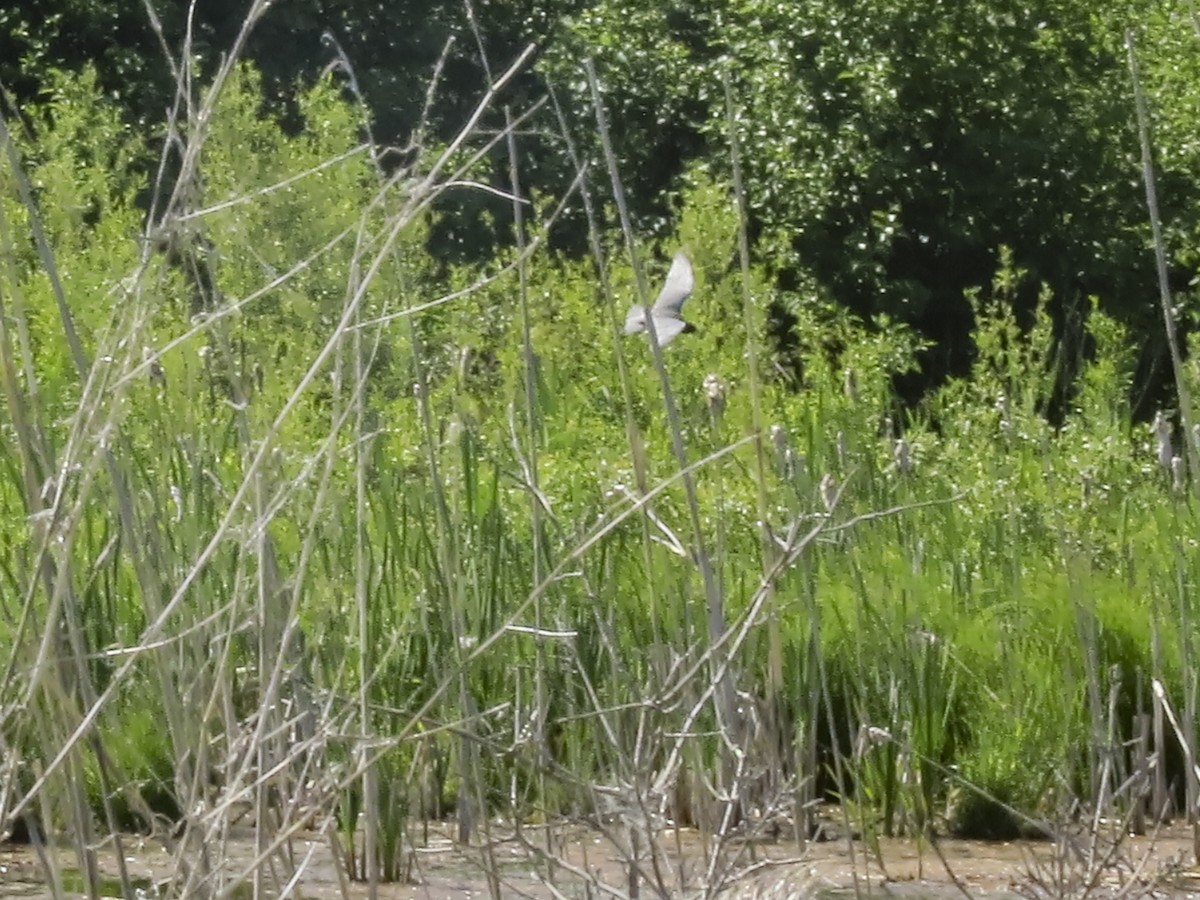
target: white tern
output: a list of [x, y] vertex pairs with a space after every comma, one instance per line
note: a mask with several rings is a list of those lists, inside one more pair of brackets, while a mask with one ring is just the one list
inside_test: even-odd
[[682, 250], [675, 254], [663, 286], [655, 302], [649, 309], [640, 305], [633, 305], [626, 316], [624, 334], [635, 334], [646, 330], [646, 317], [648, 312], [653, 321], [659, 344], [665, 346], [681, 333], [694, 331], [695, 327], [681, 319], [682, 306], [692, 292], [694, 285], [694, 276], [691, 263]]

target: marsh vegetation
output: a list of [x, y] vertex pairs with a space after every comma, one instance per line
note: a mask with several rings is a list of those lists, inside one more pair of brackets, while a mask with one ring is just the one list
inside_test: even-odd
[[[737, 64], [708, 61], [708, 157], [683, 166], [656, 214], [626, 190], [650, 177], [627, 142], [628, 84], [599, 41], [566, 78], [567, 51], [485, 59], [486, 81], [451, 132], [438, 130], [439, 63], [404, 148], [377, 143], [351, 55], [329, 41], [334, 66], [295, 94], [286, 124], [265, 106], [261, 73], [240, 57], [241, 38], [216, 66], [179, 55], [171, 64], [179, 90], [163, 124], [141, 128], [88, 70], [45, 74], [42, 100], [4, 117], [0, 193], [0, 727], [0, 833], [30, 841], [55, 892], [148, 891], [122, 864], [122, 841], [151, 840], [166, 856], [150, 889], [162, 896], [274, 896], [302, 885], [307, 858], [293, 839], [316, 840], [344, 882], [390, 883], [411, 877], [414, 854], [449, 827], [493, 894], [503, 893], [510, 848], [541, 883], [585, 891], [717, 894], [751, 870], [756, 842], [858, 838], [865, 854], [899, 837], [937, 854], [940, 837], [1048, 839], [1083, 876], [1043, 882], [1079, 894], [1126, 834], [1197, 820], [1197, 582], [1196, 427], [1189, 410], [1200, 376], [1185, 347], [1194, 299], [1171, 288], [1190, 263], [1186, 249], [1164, 261], [1161, 301], [1133, 263], [1110, 297], [1056, 281], [1022, 250], [1031, 219], [998, 238], [986, 283], [950, 285], [971, 323], [949, 350], [935, 327], [941, 296], [849, 250], [858, 268], [810, 264], [816, 247], [783, 231], [813, 209], [765, 190], [781, 136]], [[624, 334], [628, 307], [649, 304], [681, 247], [695, 270], [685, 335]], [[596, 868], [564, 849], [582, 827], [602, 838], [621, 865]], [[1162, 86], [1177, 25], [1144, 19], [1158, 53], [1146, 81]], [[1127, 143], [1098, 155], [1099, 179], [1126, 161], [1122, 190], [1146, 177]], [[840, 145], [814, 168], [813, 194], [844, 187]], [[1120, 252], [1153, 268], [1154, 243], [1139, 223]], [[884, 203], [872, 215], [872, 240], [905, 241]], [[681, 827], [701, 834], [687, 868], [678, 864]], [[579, 42], [605, 27], [605, 4], [572, 33]], [[1186, 243], [1188, 224], [1177, 214], [1156, 238]], [[1170, 176], [1183, 179], [1192, 145], [1179, 143]], [[878, 87], [877, 76], [849, 68], [846, 83]], [[1138, 120], [1130, 88], [1125, 109], [1135, 152]], [[97, 847], [108, 844], [118, 864], [102, 876]], [[804, 181], [789, 167], [776, 186], [791, 192]], [[530, 90], [534, 67], [554, 92]], [[470, 246], [484, 222], [488, 253]]]

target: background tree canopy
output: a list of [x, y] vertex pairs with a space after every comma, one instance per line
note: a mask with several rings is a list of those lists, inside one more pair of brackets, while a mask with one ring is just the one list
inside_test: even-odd
[[[1158, 103], [1159, 177], [1176, 291], [1190, 290], [1196, 262], [1196, 40], [1186, 5], [1076, 0], [868, 0], [747, 0], [661, 4], [647, 0], [492, 0], [469, 7], [456, 3], [297, 0], [269, 10], [252, 33], [247, 53], [263, 73], [264, 107], [289, 122], [297, 88], [314, 81], [334, 56], [325, 32], [343, 47], [370, 108], [378, 140], [403, 145], [419, 120], [428, 84], [451, 37], [431, 126], [443, 138], [460, 125], [491, 70], [503, 67], [530, 40], [542, 50], [536, 64], [505, 97], [516, 106], [553, 86], [570, 114], [587, 115], [581, 59], [595, 58], [614, 123], [619, 158], [640, 228], [660, 231], [690, 170], [727, 174], [722, 78], [728, 74], [738, 105], [757, 257], [771, 261], [782, 289], [777, 306], [784, 326], [796, 303], [816, 292], [869, 320], [880, 315], [911, 323], [933, 342], [909, 395], [970, 364], [973, 317], [967, 294], [991, 285], [1002, 246], [1029, 276], [1012, 297], [1020, 321], [1028, 322], [1041, 286], [1051, 290], [1064, 374], [1085, 351], [1082, 323], [1091, 296], [1128, 325], [1143, 348], [1135, 401], [1154, 401], [1164, 370], [1124, 30], [1137, 28], [1149, 90]], [[159, 39], [142, 7], [105, 0], [42, 0], [0, 11], [0, 79], [19, 104], [36, 100], [50, 70], [95, 65], [100, 83], [144, 130], [161, 120], [174, 91]], [[474, 195], [443, 211], [430, 233], [431, 250], [446, 260], [480, 258], [511, 239], [509, 205]], [[548, 108], [523, 147], [524, 182], [532, 191], [560, 189], [571, 173]], [[245, 4], [210, 0], [196, 5], [191, 51], [211, 67], [236, 36]], [[184, 6], [160, 9], [165, 44], [177, 55], [185, 33]], [[581, 251], [586, 230], [580, 215], [558, 228], [557, 246]], [[592, 159], [599, 153], [586, 117], [577, 136]]]

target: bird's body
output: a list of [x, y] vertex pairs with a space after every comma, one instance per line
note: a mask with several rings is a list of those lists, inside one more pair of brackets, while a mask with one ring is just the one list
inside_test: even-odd
[[647, 313], [653, 321], [654, 329], [660, 346], [665, 346], [681, 333], [695, 331], [695, 327], [681, 318], [682, 306], [694, 288], [694, 275], [690, 262], [684, 252], [678, 251], [675, 256], [663, 286], [653, 305], [648, 308], [641, 305], [633, 305], [626, 316], [625, 335], [639, 333], [647, 329]]

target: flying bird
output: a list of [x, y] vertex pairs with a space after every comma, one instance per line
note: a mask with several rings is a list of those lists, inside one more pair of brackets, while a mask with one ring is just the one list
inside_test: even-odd
[[681, 333], [695, 331], [695, 327], [681, 318], [682, 306], [692, 292], [694, 285], [694, 276], [691, 264], [684, 252], [679, 250], [675, 255], [663, 286], [653, 305], [649, 308], [639, 305], [632, 306], [627, 315], [624, 330], [626, 335], [639, 333], [646, 330], [647, 313], [652, 320], [660, 346], [665, 346]]

